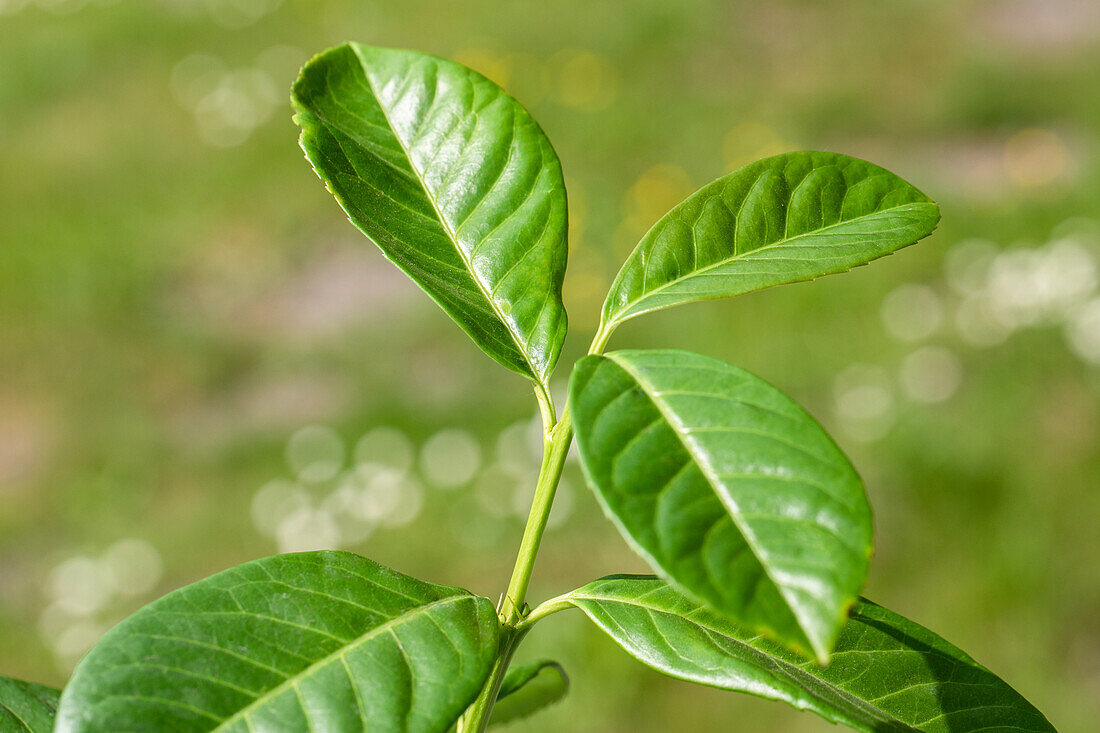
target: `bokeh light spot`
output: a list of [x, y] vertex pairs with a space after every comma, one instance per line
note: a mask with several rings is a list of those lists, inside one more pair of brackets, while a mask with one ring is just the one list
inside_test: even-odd
[[891, 430], [895, 419], [895, 403], [892, 382], [886, 371], [877, 365], [854, 364], [841, 371], [836, 377], [834, 383], [834, 397], [835, 409], [844, 429], [852, 438], [864, 442], [871, 442], [882, 438]]
[[356, 444], [354, 451], [354, 461], [358, 464], [376, 464], [404, 471], [411, 469], [414, 462], [414, 445], [407, 435], [398, 429], [390, 427], [377, 427], [364, 434]]
[[962, 382], [963, 372], [962, 364], [953, 352], [944, 347], [928, 346], [917, 350], [908, 356], [902, 363], [899, 379], [904, 394], [913, 401], [923, 403], [936, 403], [945, 401], [954, 395]]
[[446, 429], [440, 431], [431, 437], [422, 448], [420, 460], [421, 471], [426, 479], [438, 488], [451, 489], [464, 485], [472, 479], [480, 466], [481, 452], [479, 443], [469, 432], [457, 429]]
[[943, 304], [937, 293], [928, 286], [916, 284], [905, 284], [896, 288], [887, 295], [882, 304], [881, 315], [885, 328], [891, 336], [900, 341], [918, 341], [928, 338], [936, 332], [943, 319]]
[[76, 556], [65, 560], [56, 566], [50, 574], [48, 582], [50, 596], [60, 608], [71, 614], [79, 616], [90, 615], [106, 605], [111, 599], [113, 591], [111, 580], [101, 564], [96, 559], [85, 556]]
[[286, 458], [289, 466], [299, 480], [306, 483], [314, 483], [326, 481], [335, 477], [343, 467], [345, 448], [340, 436], [330, 427], [319, 425], [310, 425], [300, 429], [291, 436], [286, 447]]
[[153, 590], [160, 581], [163, 574], [163, 561], [159, 552], [151, 543], [140, 539], [129, 538], [120, 540], [109, 547], [101, 556], [101, 562], [105, 567], [112, 586], [117, 593], [127, 596], [140, 596]]
[[257, 530], [268, 537], [274, 537], [281, 522], [288, 516], [310, 504], [310, 498], [300, 485], [294, 482], [283, 480], [273, 480], [260, 488], [253, 497], [251, 504], [251, 515], [253, 523]]

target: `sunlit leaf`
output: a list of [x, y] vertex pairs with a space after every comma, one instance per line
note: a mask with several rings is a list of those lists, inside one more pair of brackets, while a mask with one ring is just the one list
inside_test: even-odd
[[603, 321], [610, 326], [644, 313], [692, 301], [734, 296], [781, 284], [802, 281], [849, 270], [919, 241], [933, 230], [939, 219], [938, 207], [931, 199], [897, 176], [868, 162], [834, 153], [796, 152], [759, 160], [705, 186], [663, 216], [645, 236], [622, 267], [605, 301]]
[[924, 731], [928, 733], [1054, 732], [1053, 725], [1015, 690], [956, 647], [921, 626], [871, 602], [859, 599], [839, 638], [829, 667], [799, 658], [785, 648], [700, 606], [653, 576], [611, 576], [585, 586], [565, 596], [633, 656], [654, 669], [680, 679], [781, 701], [863, 731]]
[[498, 694], [498, 699], [492, 713], [490, 725], [502, 724], [527, 717], [561, 700], [568, 693], [569, 679], [561, 665], [554, 661], [544, 660], [518, 665], [513, 665], [506, 674]]
[[497, 653], [499, 631], [493, 604], [459, 589], [419, 581], [347, 552], [315, 552], [277, 556], [246, 563], [175, 591], [135, 613], [106, 634], [78, 666], [60, 701], [57, 732], [182, 731], [362, 731], [368, 723], [370, 731], [446, 731], [478, 693]]
[[0, 675], [0, 733], [50, 733], [53, 729], [60, 691], [41, 685]]
[[619, 351], [585, 358], [576, 367], [570, 390], [582, 466], [604, 509], [633, 547], [664, 577], [726, 615], [824, 661], [867, 574], [872, 532], [870, 511], [860, 479], [843, 453], [807, 413], [762, 379], [717, 360], [682, 351]]
[[560, 293], [568, 254], [566, 197], [560, 164], [545, 134], [519, 103], [483, 76], [456, 63], [420, 53], [348, 44], [323, 52], [305, 66], [292, 91], [305, 154], [353, 222], [436, 301], [489, 355], [510, 369], [545, 383], [557, 359], [567, 326]]

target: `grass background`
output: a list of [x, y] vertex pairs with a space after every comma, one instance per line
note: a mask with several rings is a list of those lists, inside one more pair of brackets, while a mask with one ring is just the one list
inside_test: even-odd
[[[350, 548], [409, 573], [497, 597], [506, 582], [521, 530], [523, 428], [535, 409], [526, 384], [489, 361], [348, 223], [301, 157], [286, 95], [299, 65], [312, 54], [345, 39], [428, 51], [465, 62], [507, 87], [540, 119], [564, 162], [571, 206], [570, 271], [565, 293], [572, 329], [559, 371], [560, 387], [595, 326], [604, 290], [639, 235], [684, 194], [754, 158], [793, 149], [822, 149], [866, 157], [901, 174], [941, 202], [944, 222], [925, 243], [848, 275], [634, 320], [617, 334], [615, 346], [676, 346], [723, 358], [761, 374], [804, 404], [836, 436], [865, 478], [876, 515], [876, 551], [866, 595], [937, 630], [1012, 683], [1064, 731], [1088, 731], [1100, 714], [1100, 306], [1096, 296], [1100, 241], [1100, 6], [1091, 0], [789, 0], [512, 3], [336, 0], [0, 0], [0, 672], [61, 685], [79, 654], [108, 626], [157, 595], [235, 563], [312, 543]], [[573, 675], [570, 701], [513, 730], [694, 730], [830, 730], [826, 723], [773, 704], [670, 681], [640, 667], [574, 614], [546, 621], [522, 655], [554, 654]], [[537, 600], [610, 572], [641, 570], [570, 466], [563, 508], [544, 544], [531, 594]], [[353, 463], [352, 445], [379, 425], [395, 429], [415, 453], [406, 484], [423, 488], [401, 527], [351, 527], [323, 502]], [[471, 481], [445, 491], [431, 477], [456, 471]]]

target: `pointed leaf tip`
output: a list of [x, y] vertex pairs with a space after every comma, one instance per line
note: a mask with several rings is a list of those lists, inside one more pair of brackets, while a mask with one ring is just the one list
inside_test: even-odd
[[459, 64], [421, 53], [348, 44], [325, 51], [306, 64], [292, 90], [296, 123], [302, 128], [301, 144], [311, 164], [353, 222], [393, 262], [427, 292], [486, 353], [505, 367], [545, 384], [557, 360], [568, 324], [560, 293], [567, 260], [567, 203], [560, 162], [541, 128], [517, 101], [483, 76]]
[[604, 305], [603, 320], [610, 327], [644, 313], [694, 301], [734, 296], [774, 286], [844, 272], [910, 245], [931, 233], [940, 218], [937, 204], [903, 179], [866, 161], [835, 153], [793, 152], [756, 161], [705, 186], [664, 215], [643, 238], [618, 273]]
[[925, 628], [865, 599], [858, 600], [837, 641], [832, 663], [824, 668], [698, 604], [654, 576], [614, 576], [597, 580], [569, 594], [567, 598], [630, 654], [655, 670], [683, 680], [785, 702], [798, 709], [811, 711], [830, 721], [871, 733], [895, 732], [950, 733], [1056, 733], [1049, 721], [1014, 689], [956, 647]]
[[583, 359], [574, 370], [571, 399], [581, 463], [600, 503], [628, 542], [665, 578], [722, 613], [825, 662], [850, 607], [866, 578], [871, 550], [871, 515], [861, 480], [839, 448], [806, 412], [764, 380], [717, 360], [683, 351], [617, 351]]

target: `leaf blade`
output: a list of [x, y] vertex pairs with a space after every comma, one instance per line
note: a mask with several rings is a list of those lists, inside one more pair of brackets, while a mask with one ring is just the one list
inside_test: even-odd
[[938, 207], [930, 198], [892, 173], [865, 161], [833, 153], [797, 152], [759, 160], [705, 186], [663, 216], [645, 236], [621, 268], [609, 292], [603, 311], [604, 323], [611, 327], [638, 315], [692, 301], [736, 296], [780, 284], [798, 282], [845, 271], [913, 244], [933, 231], [939, 218]]
[[628, 541], [662, 577], [723, 613], [824, 661], [866, 576], [871, 548], [871, 518], [862, 483], [846, 458], [815, 421], [777, 389], [749, 373], [716, 360], [682, 351], [619, 351], [578, 362], [570, 389], [581, 465], [605, 512]]
[[485, 77], [456, 63], [419, 53], [348, 44], [323, 52], [305, 66], [291, 93], [304, 152], [354, 224], [439, 304], [487, 354], [506, 367], [545, 384], [558, 357], [568, 323], [560, 293], [567, 259], [567, 206], [560, 163], [543, 131], [520, 104]]
[[241, 565], [185, 587], [141, 609], [109, 632], [78, 666], [62, 697], [57, 731], [169, 730], [242, 732], [270, 725], [357, 732], [368, 719], [374, 731], [445, 731], [479, 691], [497, 652], [498, 630], [493, 604], [458, 589], [419, 581], [347, 552], [314, 552], [270, 557]]
[[43, 685], [0, 675], [0, 730], [16, 733], [50, 733], [53, 729], [60, 691]]
[[635, 658], [660, 672], [684, 680], [780, 701], [862, 731], [910, 731], [966, 733], [993, 730], [1037, 733], [1055, 730], [1042, 714], [1012, 688], [953, 645], [923, 627], [865, 599], [860, 599], [839, 639], [832, 665], [823, 668], [795, 656], [787, 649], [702, 607], [654, 576], [621, 576], [602, 578], [563, 597], [576, 606]]
[[512, 666], [505, 675], [490, 721], [489, 726], [504, 724], [530, 716], [564, 698], [569, 688], [569, 678], [560, 664], [549, 659]]

